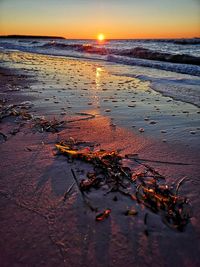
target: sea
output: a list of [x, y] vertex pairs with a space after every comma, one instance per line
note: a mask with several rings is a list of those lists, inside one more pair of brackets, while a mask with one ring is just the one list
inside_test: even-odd
[[121, 74], [146, 80], [151, 82], [154, 89], [166, 95], [182, 101], [188, 102], [200, 107], [200, 38], [184, 39], [160, 39], [108, 40], [101, 42], [94, 40], [80, 40], [48, 38], [43, 39], [21, 38], [0, 38], [0, 51], [18, 51], [43, 54], [47, 55], [78, 58], [116, 64], [121, 64], [128, 67]]

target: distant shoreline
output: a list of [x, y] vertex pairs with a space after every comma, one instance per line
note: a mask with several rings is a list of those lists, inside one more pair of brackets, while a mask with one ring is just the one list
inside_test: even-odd
[[17, 39], [65, 39], [64, 37], [56, 36], [47, 36], [31, 35], [0, 35], [0, 38], [4, 38]]

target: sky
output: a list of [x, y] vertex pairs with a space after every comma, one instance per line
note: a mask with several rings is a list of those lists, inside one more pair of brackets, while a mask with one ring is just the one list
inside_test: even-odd
[[85, 39], [94, 38], [100, 33], [105, 34], [106, 38], [110, 39], [131, 38], [169, 38], [200, 37], [200, 0], [0, 0], [0, 35], [16, 34], [37, 35], [54, 35], [72, 39], [79, 38]]

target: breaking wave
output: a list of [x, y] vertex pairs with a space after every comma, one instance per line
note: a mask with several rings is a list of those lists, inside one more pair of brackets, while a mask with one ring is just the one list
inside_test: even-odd
[[175, 63], [185, 64], [200, 65], [200, 57], [195, 57], [190, 55], [182, 54], [176, 54], [164, 53], [157, 51], [156, 51], [141, 47], [136, 47], [132, 49], [111, 49], [99, 46], [96, 46], [88, 44], [70, 44], [58, 43], [54, 41], [43, 45], [43, 48], [56, 48], [70, 50], [74, 50], [80, 52], [84, 52], [93, 54], [108, 55], [116, 55], [129, 57], [134, 58], [138, 58], [152, 60], [168, 62]]

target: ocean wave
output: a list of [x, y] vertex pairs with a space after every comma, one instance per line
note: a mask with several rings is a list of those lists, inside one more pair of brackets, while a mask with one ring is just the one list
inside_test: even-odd
[[94, 46], [90, 44], [80, 44], [76, 43], [72, 44], [66, 44], [53, 41], [43, 45], [42, 47], [45, 48], [55, 48], [62, 49], [71, 50], [79, 52], [83, 52], [92, 53], [96, 54], [105, 55], [109, 54], [109, 49], [103, 48], [105, 47], [100, 47]]
[[174, 40], [175, 45], [176, 44], [185, 45], [196, 45], [200, 44], [200, 38], [193, 38], [191, 39], [178, 39]]
[[200, 44], [200, 37], [197, 37], [193, 38], [180, 38], [176, 39], [178, 38], [172, 39], [135, 39], [133, 40], [139, 42], [144, 43], [142, 42], [150, 43], [154, 42], [159, 43], [168, 43], [184, 45], [196, 45]]
[[96, 46], [89, 44], [66, 44], [53, 41], [53, 42], [48, 43], [43, 45], [43, 48], [53, 48], [60, 49], [73, 50], [79, 52], [103, 55], [113, 55], [124, 56], [134, 58], [146, 59], [151, 60], [161, 61], [175, 63], [185, 64], [200, 65], [200, 57], [197, 57], [185, 54], [178, 54], [164, 53], [159, 51], [151, 50], [146, 48], [140, 47], [136, 47], [132, 49], [114, 49], [106, 48], [103, 46]]
[[136, 47], [136, 48], [128, 50], [121, 51], [118, 55], [122, 55], [136, 58], [147, 59], [152, 60], [169, 62], [176, 63], [185, 64], [200, 65], [200, 57], [196, 57], [188, 55], [182, 54], [176, 54], [164, 53], [156, 51], [151, 50], [146, 48], [140, 47]]
[[79, 44], [66, 44], [53, 41], [46, 43], [41, 46], [44, 48], [53, 48], [68, 49], [78, 49], [83, 45]]
[[[196, 38], [181, 38], [175, 39], [177, 38], [173, 39], [146, 39], [145, 42], [150, 42], [154, 41], [152, 42], [163, 43], [172, 43], [180, 45], [196, 45], [200, 44], [200, 38], [198, 37], [194, 37]], [[144, 40], [145, 39], [141, 40], [144, 41]]]
[[112, 62], [124, 64], [129, 65], [145, 67], [153, 68], [163, 70], [180, 73], [184, 74], [188, 74], [196, 76], [200, 76], [200, 66], [185, 64], [179, 64], [167, 62], [163, 62], [150, 60], [146, 59], [133, 58], [122, 56], [115, 56], [112, 55], [108, 56], [107, 60]]

